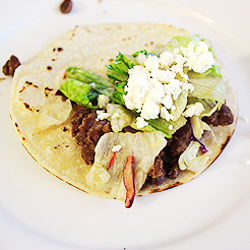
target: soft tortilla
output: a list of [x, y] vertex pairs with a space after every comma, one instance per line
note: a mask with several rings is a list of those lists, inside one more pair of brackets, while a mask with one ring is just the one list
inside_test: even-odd
[[[37, 133], [39, 117], [44, 110], [49, 109], [54, 102], [60, 102], [62, 98], [53, 96], [64, 80], [63, 77], [66, 68], [72, 66], [80, 67], [103, 76], [107, 75], [105, 65], [109, 64], [116, 56], [120, 52], [127, 54], [131, 54], [136, 51], [144, 49], [148, 51], [153, 51], [159, 46], [165, 45], [173, 36], [180, 35], [190, 35], [188, 32], [174, 27], [160, 24], [142, 23], [124, 23], [122, 24], [100, 24], [84, 26], [78, 26], [73, 30], [67, 32], [53, 42], [44, 50], [38, 55], [17, 69], [14, 76], [11, 96], [10, 107], [11, 116], [17, 130], [19, 136], [23, 144], [30, 154], [47, 170], [57, 177], [74, 186], [89, 193], [103, 197], [110, 198], [116, 198], [88, 184], [85, 180], [84, 176], [88, 173], [91, 167], [90, 165], [86, 165], [81, 156], [81, 147], [76, 144], [71, 134], [71, 126], [70, 118], [72, 114], [68, 117], [58, 117], [65, 122], [55, 125]], [[227, 104], [231, 109], [235, 116], [235, 121], [232, 125], [224, 127], [218, 127], [213, 129], [216, 137], [216, 143], [209, 132], [202, 140], [209, 151], [210, 160], [207, 165], [196, 172], [186, 171], [182, 172], [178, 178], [174, 180], [167, 179], [161, 186], [155, 187], [148, 187], [138, 192], [137, 195], [144, 195], [149, 193], [161, 191], [186, 182], [194, 178], [202, 172], [217, 158], [232, 135], [235, 127], [237, 116], [237, 105], [235, 94], [228, 83], [228, 91]], [[69, 108], [69, 103], [65, 103], [65, 109]]]

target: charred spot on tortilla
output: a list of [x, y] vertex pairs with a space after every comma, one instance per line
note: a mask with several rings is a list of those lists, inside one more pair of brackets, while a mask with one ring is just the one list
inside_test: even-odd
[[52, 88], [46, 87], [44, 89], [44, 93], [47, 98], [49, 95], [53, 90]]
[[30, 110], [30, 105], [28, 103], [24, 103], [25, 107]]
[[[79, 66], [93, 76], [103, 80], [118, 95], [116, 100], [121, 101], [128, 91], [128, 67], [119, 59], [123, 58], [144, 68], [153, 67], [164, 58], [159, 56], [165, 51], [165, 59], [174, 56], [171, 40], [176, 38], [174, 45], [183, 42], [182, 38], [188, 37], [194, 42], [193, 53], [195, 53], [195, 47], [200, 46], [199, 50], [209, 54], [208, 61], [212, 58], [212, 48], [209, 42], [180, 29], [165, 25], [142, 23], [119, 24], [102, 24], [79, 26], [65, 34], [50, 45], [36, 59], [26, 63], [20, 69], [20, 74], [16, 74], [13, 79], [11, 102], [11, 116], [23, 144], [28, 151], [45, 169], [65, 182], [90, 194], [125, 201], [126, 193], [123, 185], [119, 185], [125, 164], [125, 159], [130, 155], [134, 155], [134, 180], [136, 197], [162, 191], [183, 184], [201, 174], [219, 155], [230, 139], [236, 125], [237, 115], [237, 99], [221, 68], [211, 67], [207, 74], [211, 77], [210, 86], [214, 81], [214, 76], [224, 80], [221, 91], [225, 86], [227, 95], [218, 101], [210, 100], [204, 102], [203, 98], [189, 95], [187, 104], [192, 115], [180, 119], [181, 125], [175, 128], [175, 124], [164, 122], [164, 126], [157, 127], [158, 124], [146, 118], [140, 124], [137, 118], [141, 115], [139, 110], [133, 110], [137, 115], [133, 116], [127, 107], [114, 101], [111, 93], [109, 103], [104, 105], [101, 101], [96, 99], [104, 88], [91, 78], [87, 80], [90, 84], [78, 79], [78, 83], [89, 91], [82, 99], [71, 100], [60, 86], [66, 82], [76, 81], [74, 74], [69, 77], [65, 74], [67, 67]], [[171, 71], [175, 82], [186, 79], [186, 84], [191, 77], [194, 84], [199, 84], [199, 79], [204, 77], [203, 73], [194, 72], [188, 68], [195, 66], [190, 63], [184, 70], [177, 73], [180, 60], [173, 63], [169, 60], [171, 66], [166, 68]], [[122, 76], [114, 71], [121, 66], [125, 73], [122, 77], [122, 81], [111, 79], [107, 76], [105, 62], [110, 64], [115, 76]], [[206, 125], [206, 118], [202, 119], [196, 108], [201, 105], [205, 108], [204, 117], [214, 115], [208, 122], [217, 120], [218, 126], [212, 124]], [[159, 81], [166, 89], [170, 84], [161, 83], [158, 73], [150, 74], [146, 77], [148, 81]], [[114, 154], [112, 150], [117, 145], [121, 145], [121, 150], [115, 153], [111, 169], [106, 170]], [[204, 126], [203, 131], [201, 138], [197, 132], [191, 137], [190, 132], [198, 129], [194, 126]], [[37, 133], [36, 119], [39, 119], [47, 125]], [[29, 91], [35, 84], [39, 89], [35, 91], [38, 98], [28, 96]], [[178, 45], [177, 54], [184, 57], [186, 51]], [[228, 107], [234, 116], [230, 116], [222, 104], [225, 99]], [[82, 155], [88, 151], [92, 154], [87, 159], [91, 164], [85, 161]], [[146, 48], [139, 57], [131, 55], [137, 51]], [[126, 121], [118, 131], [113, 132], [122, 120]], [[69, 112], [66, 117], [60, 117], [66, 107]], [[30, 77], [28, 82], [22, 80], [26, 73]], [[174, 112], [174, 107], [167, 109], [170, 115]], [[52, 97], [59, 94], [63, 101]], [[152, 131], [142, 131], [140, 127], [150, 129]], [[88, 106], [81, 105], [82, 100], [86, 102]], [[217, 113], [222, 106], [223, 118], [221, 113]], [[126, 123], [127, 112], [130, 120]], [[112, 129], [104, 129], [105, 124]], [[140, 97], [134, 96], [134, 102]], [[128, 190], [129, 181], [125, 181]], [[196, 105], [197, 100], [202, 104]], [[162, 90], [158, 95], [166, 92]], [[35, 112], [26, 112], [27, 109]], [[191, 75], [185, 75], [187, 71]], [[102, 104], [104, 108], [97, 106]], [[150, 126], [144, 126], [148, 122]], [[51, 63], [56, 60], [56, 64]], [[164, 105], [168, 106], [167, 101]], [[162, 103], [160, 108], [164, 107]]]
[[226, 141], [222, 144], [221, 149], [221, 151], [223, 151], [229, 142], [231, 138], [232, 135], [231, 135], [227, 137]]
[[69, 131], [69, 128], [65, 127], [62, 128], [63, 132], [65, 132]]
[[14, 123], [15, 126], [18, 133], [20, 132], [19, 127], [17, 123]]
[[[40, 111], [39, 110], [33, 107], [33, 108], [30, 106], [31, 105], [25, 102], [23, 104], [27, 110], [31, 111], [29, 112], [34, 112], [34, 111], [38, 112]], [[38, 110], [38, 111], [37, 111], [37, 110]]]
[[53, 48], [53, 50], [51, 51], [55, 52], [55, 51], [59, 52], [63, 51], [63, 48], [61, 47], [56, 47], [58, 48]]
[[[25, 83], [27, 86], [31, 86], [35, 88], [40, 88], [35, 84], [33, 82], [25, 81]], [[25, 87], [24, 86], [24, 88], [25, 88]]]
[[25, 89], [27, 87], [23, 86], [21, 90], [20, 89], [19, 93], [22, 93]]

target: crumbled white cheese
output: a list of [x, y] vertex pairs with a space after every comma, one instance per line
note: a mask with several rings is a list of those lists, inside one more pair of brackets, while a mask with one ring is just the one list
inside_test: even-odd
[[117, 152], [121, 150], [122, 148], [122, 146], [120, 145], [115, 145], [114, 147], [113, 145], [112, 152]]
[[174, 104], [171, 108], [171, 110], [172, 112], [176, 110], [176, 106]]
[[[126, 107], [131, 110], [135, 110], [140, 113], [141, 118], [148, 120], [160, 117], [169, 121], [174, 119], [173, 112], [176, 108], [175, 103], [176, 101], [183, 91], [192, 92], [194, 91], [194, 86], [188, 82], [189, 78], [186, 72], [187, 68], [201, 74], [211, 67], [214, 62], [213, 54], [209, 50], [209, 46], [204, 42], [200, 42], [195, 46], [193, 42], [190, 42], [187, 47], [176, 48], [173, 52], [165, 51], [158, 56], [152, 55], [147, 56], [143, 53], [139, 53], [136, 59], [140, 65], [135, 66], [129, 70], [129, 76], [127, 84], [124, 89], [127, 94], [123, 95]], [[188, 106], [183, 115], [187, 117], [190, 117], [194, 115], [200, 115], [204, 109], [201, 103]]]
[[104, 95], [100, 94], [102, 95], [99, 95], [97, 101], [98, 99], [98, 107], [102, 109], [105, 109], [110, 100], [108, 96]]
[[[171, 68], [172, 71], [176, 73], [179, 73], [183, 78], [184, 76], [183, 68], [184, 66], [185, 61], [186, 63], [186, 58], [184, 57], [180, 54], [178, 54], [175, 59], [175, 63], [177, 64], [174, 64]], [[185, 77], [186, 79], [186, 74]]]
[[148, 122], [147, 122], [141, 117], [137, 117], [136, 120], [136, 125], [138, 129], [142, 128], [146, 126], [148, 126]]
[[102, 120], [110, 118], [111, 115], [107, 113], [106, 114], [104, 110], [98, 110], [96, 111], [97, 115], [97, 120]]
[[137, 62], [142, 65], [144, 65], [144, 63], [147, 58], [145, 54], [143, 53], [139, 53], [137, 57], [136, 58]]
[[154, 102], [154, 101], [151, 97], [151, 95], [148, 95], [144, 103], [141, 113], [141, 117], [147, 120], [151, 119], [155, 119], [159, 117], [158, 116], [160, 112], [160, 107], [158, 103]]
[[153, 69], [151, 72], [151, 76], [155, 79], [159, 80], [162, 83], [168, 83], [173, 79], [175, 79], [176, 73], [172, 71], [168, 70], [157, 69]]
[[171, 123], [168, 127], [169, 130], [172, 130], [173, 129], [173, 125]]
[[197, 46], [195, 47], [193, 43], [194, 42], [190, 42], [187, 48], [181, 47], [181, 50], [186, 59], [186, 64], [184, 65], [189, 67], [189, 69], [193, 69], [195, 72], [202, 73], [206, 72], [214, 63], [214, 58], [211, 52], [208, 50], [209, 46], [204, 42], [199, 42]]
[[197, 102], [194, 104], [187, 105], [187, 107], [183, 114], [186, 117], [198, 116], [204, 111], [204, 107], [203, 106], [200, 102]]
[[182, 87], [182, 91], [184, 91], [185, 90], [190, 92], [190, 93], [194, 91], [194, 86], [191, 84], [187, 82], [182, 82], [182, 86], [180, 87]]
[[146, 68], [148, 71], [152, 71], [154, 69], [158, 69], [159, 67], [159, 58], [157, 56], [153, 55], [149, 55], [145, 61], [144, 64]]
[[171, 96], [171, 94], [167, 93], [162, 99], [162, 103], [167, 109], [171, 109], [173, 106], [173, 100]]
[[172, 114], [171, 115], [165, 107], [161, 107], [160, 112], [160, 114], [161, 118], [162, 118], [168, 121], [174, 118]]
[[129, 78], [127, 84], [124, 89], [127, 93], [127, 94], [123, 96], [126, 106], [128, 109], [132, 110], [136, 109], [139, 113], [141, 111], [145, 98], [148, 93], [151, 89], [152, 88], [152, 84], [150, 81], [150, 77], [146, 68], [140, 65], [136, 65], [131, 69], [129, 71]]
[[180, 80], [176, 79], [172, 79], [169, 84], [164, 85], [164, 90], [166, 95], [170, 94], [171, 95], [172, 95], [173, 100], [176, 100], [181, 93], [182, 91], [181, 86], [182, 84]]
[[164, 52], [160, 54], [159, 61], [159, 62], [161, 66], [161, 68], [166, 69], [166, 70], [172, 65], [174, 61], [174, 57], [173, 53], [167, 52], [169, 51], [164, 51]]

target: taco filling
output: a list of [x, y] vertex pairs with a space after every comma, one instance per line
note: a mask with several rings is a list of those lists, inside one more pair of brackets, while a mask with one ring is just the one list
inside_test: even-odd
[[[172, 32], [175, 28], [162, 25], [152, 25], [153, 29], [165, 30], [176, 35], [171, 37], [165, 44], [158, 44], [150, 49], [140, 48], [133, 52], [127, 53], [126, 46], [116, 51], [116, 56], [106, 64], [106, 76], [96, 70], [91, 71], [91, 65], [82, 68], [77, 60], [60, 71], [62, 76], [59, 84], [44, 89], [47, 94], [46, 103], [50, 103], [41, 112], [36, 110], [36, 118], [37, 124], [32, 130], [32, 138], [36, 134], [41, 139], [41, 134], [48, 136], [62, 136], [58, 131], [58, 126], [71, 131], [64, 139], [75, 153], [62, 150], [55, 156], [51, 155], [51, 161], [47, 160], [45, 151], [37, 159], [58, 177], [87, 192], [107, 198], [116, 198], [124, 201], [127, 208], [133, 205], [133, 197], [163, 190], [183, 183], [194, 178], [206, 169], [216, 158], [221, 152], [233, 133], [236, 122], [236, 102], [233, 92], [224, 75], [223, 70], [218, 64], [213, 47], [208, 39], [204, 39], [197, 35], [189, 35], [182, 31]], [[74, 164], [76, 169], [64, 167], [63, 161]], [[47, 153], [51, 147], [50, 142], [45, 140]], [[54, 163], [54, 159], [60, 157], [59, 163]], [[24, 87], [17, 93], [27, 92]], [[143, 29], [151, 24], [141, 24]], [[137, 30], [130, 31], [130, 41], [132, 34]], [[115, 31], [119, 36], [122, 31]], [[22, 96], [21, 101], [28, 97]], [[128, 23], [125, 27], [130, 27]]]

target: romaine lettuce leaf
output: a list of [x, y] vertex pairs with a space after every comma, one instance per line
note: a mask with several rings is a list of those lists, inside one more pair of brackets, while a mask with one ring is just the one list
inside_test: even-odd
[[213, 66], [206, 71], [207, 72], [202, 73], [198, 73], [191, 70], [188, 73], [188, 77], [192, 79], [192, 78], [199, 79], [205, 78], [208, 77], [222, 78], [222, 75], [220, 71], [221, 68], [219, 66], [213, 65], [211, 65]]
[[172, 112], [171, 113], [173, 116], [173, 121], [174, 121], [178, 120], [180, 116], [181, 116], [187, 105], [188, 98], [187, 100], [188, 95], [188, 91], [184, 90], [179, 96], [175, 102], [174, 100], [174, 106], [177, 108]]
[[179, 49], [182, 46], [187, 48], [189, 43], [192, 42], [196, 45], [201, 41], [201, 39], [199, 35], [195, 35], [191, 36], [176, 36], [172, 38], [166, 49], [168, 51], [173, 52], [175, 48]]
[[157, 130], [161, 131], [167, 136], [165, 137], [171, 138], [174, 133], [180, 128], [186, 124], [186, 118], [182, 116], [180, 116], [178, 120], [174, 121], [172, 120], [168, 121], [164, 119], [161, 118], [148, 120], [147, 121], [149, 124], [150, 125]]
[[90, 106], [90, 101], [88, 97], [89, 94], [91, 90], [91, 85], [78, 80], [72, 79], [68, 79], [61, 85], [59, 89], [66, 97], [80, 105], [82, 105], [88, 107]]
[[202, 99], [215, 100], [213, 101], [221, 102], [225, 100], [226, 96], [226, 87], [225, 83], [223, 79], [218, 80], [218, 78], [211, 77], [208, 77], [204, 78], [193, 78], [189, 79], [189, 82], [193, 84], [194, 88], [194, 91], [189, 93], [189, 97], [196, 97]]

